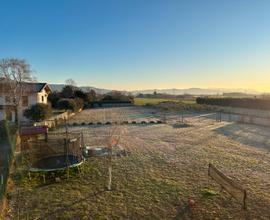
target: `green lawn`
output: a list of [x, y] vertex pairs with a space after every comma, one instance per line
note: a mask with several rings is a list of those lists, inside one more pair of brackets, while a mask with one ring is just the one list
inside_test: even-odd
[[135, 105], [139, 105], [140, 106], [148, 104], [152, 104], [153, 105], [158, 104], [162, 102], [168, 101], [173, 102], [182, 102], [186, 104], [191, 104], [195, 103], [195, 100], [178, 99], [174, 99], [158, 98], [137, 98], [133, 99], [135, 100]]

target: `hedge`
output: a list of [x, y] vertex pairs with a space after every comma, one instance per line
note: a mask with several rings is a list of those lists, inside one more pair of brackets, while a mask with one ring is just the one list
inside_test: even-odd
[[224, 106], [235, 107], [253, 109], [266, 110], [270, 110], [270, 100], [265, 99], [249, 98], [206, 98], [200, 97], [196, 99], [197, 104], [215, 105], [220, 106]]

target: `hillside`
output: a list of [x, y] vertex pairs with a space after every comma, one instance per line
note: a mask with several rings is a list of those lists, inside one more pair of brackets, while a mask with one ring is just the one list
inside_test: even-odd
[[[137, 90], [129, 91], [130, 93], [134, 95], [141, 94], [151, 94], [155, 92], [164, 94], [179, 95], [187, 94], [196, 95], [221, 95], [224, 93], [235, 93], [240, 94], [238, 93], [245, 94], [253, 94], [255, 95], [260, 94], [257, 91], [249, 89], [225, 89], [221, 88], [211, 89], [197, 88], [177, 89], [173, 88], [171, 89], [157, 89]], [[94, 90], [96, 93], [101, 94], [105, 94], [111, 91], [110, 89], [98, 88], [90, 86], [82, 86], [78, 88], [80, 88], [84, 91]], [[65, 84], [49, 84], [52, 90], [55, 91], [61, 91]], [[125, 92], [127, 91], [122, 91]]]

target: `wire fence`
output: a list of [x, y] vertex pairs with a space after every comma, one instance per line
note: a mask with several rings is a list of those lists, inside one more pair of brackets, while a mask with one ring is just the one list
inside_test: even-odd
[[270, 126], [270, 117], [261, 115], [258, 112], [258, 115], [241, 113], [231, 112], [227, 112], [221, 111], [216, 113], [216, 120], [220, 122], [222, 121], [235, 122], [247, 124], [250, 124], [262, 126]]
[[208, 175], [214, 180], [225, 190], [240, 203], [241, 203], [243, 208], [246, 209], [246, 203], [247, 193], [245, 189], [241, 186], [225, 175], [220, 171], [213, 165], [210, 162], [208, 169]]

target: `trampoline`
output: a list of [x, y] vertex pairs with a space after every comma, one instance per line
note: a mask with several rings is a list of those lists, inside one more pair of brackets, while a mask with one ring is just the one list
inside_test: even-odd
[[49, 133], [47, 140], [41, 140], [29, 141], [26, 153], [28, 160], [28, 168], [29, 172], [51, 172], [56, 171], [67, 170], [71, 168], [79, 167], [85, 160], [83, 154], [83, 148], [84, 144], [83, 137], [81, 133]]
[[30, 172], [48, 172], [64, 170], [68, 168], [71, 168], [80, 166], [83, 162], [85, 160], [83, 160], [76, 156], [72, 155], [60, 155], [58, 156], [52, 156], [43, 158], [33, 163], [31, 167], [29, 169]]

